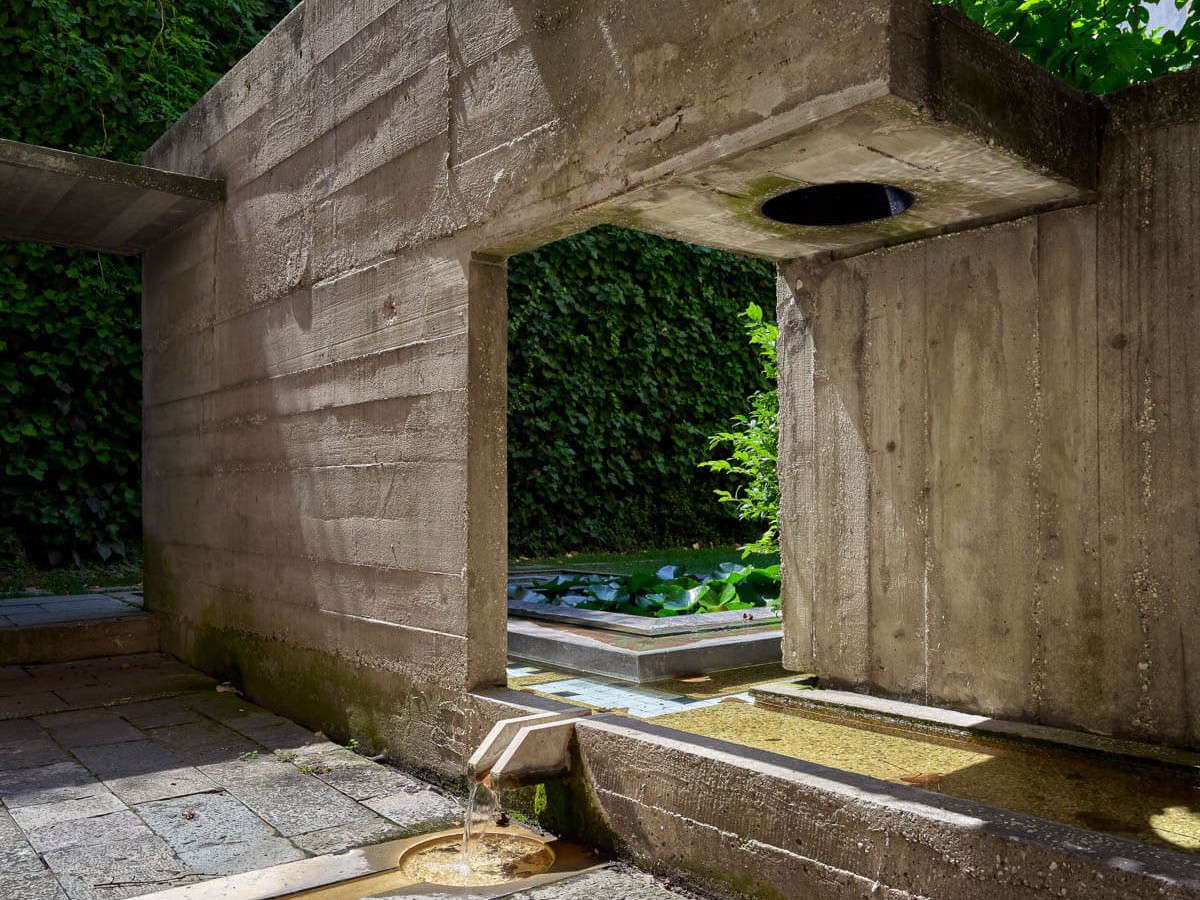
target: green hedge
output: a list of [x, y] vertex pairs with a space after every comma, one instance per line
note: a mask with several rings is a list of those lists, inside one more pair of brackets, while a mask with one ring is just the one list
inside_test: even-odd
[[774, 265], [612, 227], [601, 227], [509, 260], [509, 551], [517, 555], [549, 555], [577, 549], [619, 550], [695, 542], [741, 542], [755, 535], [720, 506], [713, 489], [728, 486], [727, 480], [696, 467], [709, 456], [708, 435], [726, 429], [751, 392], [767, 386], [738, 316], [751, 300], [774, 310]]
[[[0, 515], [0, 564], [24, 554], [37, 561], [122, 553], [125, 542], [140, 540], [140, 275], [137, 260], [27, 245], [0, 244]], [[295, 4], [293, 0], [8, 0], [0, 6], [0, 137], [132, 162]]]
[[[1028, 58], [1080, 90], [1101, 95], [1194, 66], [1200, 53], [1200, 3], [1193, 1], [1180, 27], [1176, 31], [1149, 30], [1150, 12], [1141, 0], [962, 0], [938, 0], [954, 5], [969, 17], [1004, 40]], [[1187, 0], [1176, 0], [1177, 8], [1182, 9]]]

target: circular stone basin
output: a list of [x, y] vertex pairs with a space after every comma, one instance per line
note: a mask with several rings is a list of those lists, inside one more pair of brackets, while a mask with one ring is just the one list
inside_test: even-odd
[[489, 833], [471, 841], [469, 855], [463, 858], [461, 837], [447, 836], [413, 848], [400, 859], [398, 868], [402, 874], [413, 881], [452, 886], [473, 886], [502, 884], [527, 878], [544, 872], [554, 864], [554, 852], [544, 843], [534, 838], [515, 834]]

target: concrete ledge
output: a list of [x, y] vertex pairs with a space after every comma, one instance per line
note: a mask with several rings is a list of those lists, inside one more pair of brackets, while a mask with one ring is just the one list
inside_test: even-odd
[[1040, 745], [1056, 749], [1069, 749], [1131, 761], [1188, 768], [1200, 773], [1200, 754], [1180, 749], [1161, 747], [1100, 735], [1016, 721], [997, 719], [851, 692], [807, 688], [792, 682], [779, 682], [751, 689], [751, 694], [761, 705], [800, 710], [873, 724], [885, 723], [928, 733], [967, 735], [991, 740]]
[[666, 638], [634, 638], [627, 635], [612, 635], [510, 618], [508, 625], [508, 652], [511, 659], [550, 667], [554, 669], [604, 675], [636, 683], [650, 682], [683, 675], [691, 675], [774, 662], [781, 658], [781, 632], [777, 626], [762, 627], [751, 632], [728, 633], [717, 636], [698, 636], [688, 639], [677, 635]]
[[122, 254], [137, 254], [224, 198], [222, 182], [0, 139], [0, 240], [29, 241]]
[[939, 794], [885, 782], [628, 719], [603, 714], [578, 721], [576, 731], [587, 783], [576, 780], [575, 788], [589, 792], [599, 818], [637, 863], [662, 873], [679, 872], [718, 891], [740, 891], [756, 897], [819, 897], [823, 900], [931, 898], [935, 900], [1050, 900], [1136, 900], [1140, 898], [1200, 898], [1200, 859]]
[[159, 651], [160, 647], [160, 634], [158, 622], [152, 614], [141, 612], [132, 612], [116, 618], [32, 627], [0, 629], [0, 665], [18, 665], [67, 662], [79, 660]]
[[[675, 635], [734, 629], [778, 621], [778, 615], [764, 608], [684, 615], [656, 618], [549, 604], [509, 600], [508, 605], [509, 615], [521, 618], [573, 624], [605, 631], [610, 631], [647, 636]], [[746, 612], [756, 616], [747, 621]]]

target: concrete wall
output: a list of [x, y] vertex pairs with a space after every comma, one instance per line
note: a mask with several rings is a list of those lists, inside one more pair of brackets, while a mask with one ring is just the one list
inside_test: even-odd
[[833, 262], [795, 261], [782, 266], [780, 306], [784, 392], [781, 476], [785, 504], [786, 662], [792, 668], [817, 671], [826, 681], [963, 709], [1193, 746], [1200, 744], [1200, 483], [1200, 367], [1196, 367], [1200, 279], [1200, 71], [1111, 96], [1100, 169], [1100, 203]]
[[811, 0], [735, 0], [719, 4], [650, 0], [619, 4], [484, 0], [306, 0], [145, 155], [148, 165], [225, 180], [227, 203], [152, 247], [144, 261], [146, 596], [163, 620], [165, 646], [185, 660], [237, 682], [248, 694], [315, 727], [362, 738], [443, 773], [460, 772], [471, 739], [469, 691], [504, 679], [506, 253], [600, 221], [594, 205], [689, 159], [716, 158], [764, 139], [764, 122], [806, 122], [885, 91], [894, 66], [889, 26], [901, 16], [884, 0], [848, 0], [835, 13]]
[[[506, 255], [599, 222], [669, 221], [680, 190], [694, 199], [691, 238], [733, 248], [834, 247], [846, 253], [1094, 199], [1095, 108], [960, 21], [913, 0], [627, 0], [306, 0], [145, 156], [150, 165], [226, 181], [227, 203], [153, 246], [144, 259], [146, 594], [170, 651], [300, 721], [444, 775], [456, 775], [489, 722], [519, 705], [513, 694], [491, 689], [504, 679]], [[1188, 252], [1143, 263], [1160, 231], [1183, 250], [1195, 243], [1195, 140], [1194, 107], [1173, 97], [1150, 114], [1138, 96], [1116, 100], [1104, 166], [1103, 202], [841, 261], [786, 264], [782, 280], [788, 661], [833, 679], [980, 708], [1175, 739], [1192, 657], [1196, 493], [1184, 462], [1196, 443], [1188, 368], [1197, 262]], [[1196, 896], [1195, 874], [1178, 860], [1070, 829], [1039, 839], [1039, 824], [920, 795], [783, 760], [608, 721], [581, 727], [574, 807], [646, 865], [698, 872], [719, 887], [787, 897], [798, 884], [839, 896], [1048, 896]], [[861, 225], [840, 238], [764, 223], [752, 210], [766, 183], [788, 182], [836, 169], [841, 141], [862, 177], [910, 176], [925, 186], [926, 230]], [[1121, 666], [1119, 707], [1105, 665]]]

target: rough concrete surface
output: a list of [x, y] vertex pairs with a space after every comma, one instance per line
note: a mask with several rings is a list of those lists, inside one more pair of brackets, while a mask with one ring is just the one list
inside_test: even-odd
[[[604, 221], [782, 260], [784, 561], [786, 658], [837, 682], [989, 712], [1195, 744], [1197, 677], [1191, 643], [1197, 535], [1190, 344], [1195, 304], [1194, 103], [1162, 100], [1160, 88], [1108, 101], [1117, 124], [1101, 142], [1099, 102], [1070, 91], [955, 15], [915, 0], [734, 0], [680, 9], [676, 1], [305, 0], [146, 154], [146, 164], [226, 181], [227, 202], [158, 242], [144, 258], [146, 601], [163, 622], [163, 647], [315, 729], [363, 738], [421, 768], [453, 776], [506, 703], [469, 694], [504, 682], [505, 256]], [[1007, 835], [956, 817], [894, 815], [900, 851], [880, 850], [863, 792], [836, 801], [803, 789], [779, 819], [763, 844], [734, 802], [732, 767], [708, 809], [676, 814], [681, 799], [630, 806], [640, 786], [598, 781], [612, 826], [647, 863], [697, 870], [744, 889], [805, 882], [837, 896], [860, 896], [884, 880], [893, 896], [964, 896], [984, 889], [1075, 890], [1096, 870], [1055, 845], [1035, 863], [1007, 858]], [[760, 202], [792, 187], [847, 178], [884, 180], [912, 190], [918, 201], [905, 216], [830, 231], [769, 223], [757, 213]], [[299, 826], [291, 810], [243, 787], [284, 832]], [[1150, 883], [1109, 867], [1099, 897]], [[625, 744], [605, 737], [603, 753], [625, 753]], [[649, 751], [629, 736], [628, 759]], [[682, 768], [671, 788], [687, 798]]]
[[[1093, 186], [1077, 161], [1094, 151], [1096, 108], [979, 32], [957, 32], [916, 0], [853, 0], [833, 11], [805, 0], [733, 3], [681, 17], [663, 0], [623, 5], [455, 2], [337, 4], [310, 0], [295, 11], [145, 155], [148, 164], [226, 180], [229, 197], [221, 209], [186, 226], [145, 256], [145, 506], [148, 602], [162, 616], [166, 649], [286, 706], [303, 679], [319, 694], [311, 709], [335, 709], [365, 669], [407, 704], [404, 716], [441, 732], [462, 717], [461, 691], [502, 682], [504, 657], [505, 253], [604, 220], [780, 258], [817, 250], [859, 250], [1034, 209], [1085, 201]], [[905, 183], [922, 197], [911, 218], [830, 232], [768, 223], [754, 207], [773, 192], [835, 176]], [[1002, 110], [1009, 96], [976, 97], [966, 74], [976, 45], [1006, 61], [1014, 94], [1054, 97], [1030, 113], [1037, 152], [1021, 160], [1022, 136], [977, 108]], [[368, 714], [371, 729], [428, 766], [451, 772], [465, 755], [456, 740], [409, 740], [379, 696]]]
[[609, 715], [585, 718], [576, 724], [583, 775], [572, 784], [594, 807], [596, 816], [637, 862], [663, 872], [682, 871], [716, 889], [733, 889], [755, 897], [888, 898], [1077, 898], [1081, 900], [1200, 896], [1200, 863], [1193, 857], [919, 789], [887, 783], [790, 758]]
[[785, 502], [785, 660], [790, 667], [818, 672], [828, 682], [971, 711], [1193, 747], [1200, 746], [1200, 686], [1195, 665], [1200, 534], [1196, 447], [1200, 444], [1194, 372], [1200, 220], [1195, 163], [1200, 130], [1195, 71], [1115, 96], [1100, 169], [1100, 201], [1097, 207], [1051, 213], [828, 264], [802, 260], [783, 266], [784, 419], [781, 457]]

